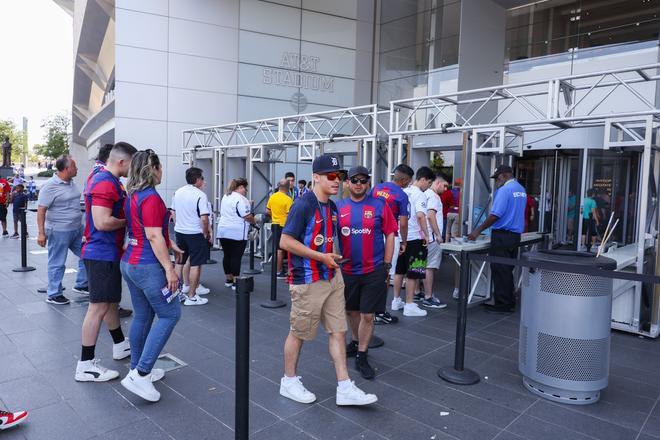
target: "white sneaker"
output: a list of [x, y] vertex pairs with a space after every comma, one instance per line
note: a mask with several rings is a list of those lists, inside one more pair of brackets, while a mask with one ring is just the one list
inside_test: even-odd
[[164, 376], [166, 372], [162, 369], [158, 368], [153, 368], [150, 373], [151, 381], [154, 382], [161, 380]]
[[204, 286], [200, 283], [197, 287], [196, 290], [196, 294], [199, 295], [206, 295], [210, 293], [210, 289]]
[[397, 298], [393, 298], [391, 305], [391, 310], [394, 311], [404, 309], [405, 302], [399, 297]]
[[160, 398], [160, 394], [153, 385], [151, 375], [143, 376], [139, 375], [136, 369], [130, 370], [126, 377], [121, 382], [122, 386], [131, 392], [150, 402], [157, 402]]
[[452, 296], [454, 299], [458, 299], [459, 297], [459, 289], [457, 288], [456, 287], [453, 291]]
[[406, 304], [403, 308], [403, 316], [419, 317], [426, 316], [427, 314], [428, 313], [424, 310], [420, 309], [416, 303], [412, 303], [410, 304]]
[[304, 387], [301, 381], [301, 376], [290, 379], [285, 377], [281, 378], [280, 395], [300, 403], [311, 403], [316, 400], [316, 396]]
[[105, 382], [119, 377], [119, 372], [114, 370], [110, 370], [100, 365], [100, 359], [94, 359], [87, 361], [78, 361], [75, 376], [75, 380], [81, 382]]
[[128, 339], [126, 339], [122, 342], [117, 344], [113, 344], [113, 360], [121, 360], [126, 358], [130, 356], [130, 344]]
[[184, 305], [189, 306], [203, 305], [207, 303], [208, 301], [207, 299], [203, 298], [202, 298], [198, 295], [196, 295], [191, 298], [192, 297], [185, 296]]
[[[199, 295], [205, 295], [210, 293], [210, 289], [204, 286], [200, 283], [196, 289], [196, 294]], [[190, 290], [190, 286], [184, 284], [181, 289], [181, 293], [186, 294], [188, 294]]]
[[224, 286], [229, 288], [233, 286], [235, 284], [232, 282], [226, 282], [225, 281]]
[[336, 398], [336, 405], [344, 406], [345, 405], [357, 405], [355, 406], [372, 404], [378, 401], [377, 395], [371, 394], [367, 394], [355, 385], [356, 384], [351, 380], [351, 386], [346, 390], [342, 392], [339, 387], [337, 387]]

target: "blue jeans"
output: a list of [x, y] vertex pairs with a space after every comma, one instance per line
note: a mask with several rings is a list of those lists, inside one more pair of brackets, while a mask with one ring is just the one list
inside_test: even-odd
[[[175, 299], [168, 304], [162, 295], [161, 289], [167, 284], [164, 270], [160, 264], [129, 264], [122, 261], [120, 265], [122, 274], [128, 286], [131, 296], [134, 311], [134, 315], [129, 336], [131, 348], [131, 368], [147, 373], [151, 372], [152, 368], [170, 336], [181, 315], [181, 308], [179, 300]], [[152, 327], [155, 314], [159, 318]]]
[[78, 271], [75, 284], [76, 287], [87, 286], [87, 274], [81, 258], [82, 238], [82, 228], [77, 230], [67, 231], [57, 231], [50, 229], [46, 230], [48, 251], [48, 282], [47, 293], [49, 297], [60, 295], [60, 288], [64, 274], [68, 250], [70, 250], [79, 258]]

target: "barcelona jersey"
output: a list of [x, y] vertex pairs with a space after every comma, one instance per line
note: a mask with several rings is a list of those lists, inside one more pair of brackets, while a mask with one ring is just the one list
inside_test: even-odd
[[125, 227], [112, 231], [101, 231], [95, 227], [92, 214], [92, 206], [99, 206], [111, 209], [111, 216], [120, 219], [124, 219], [124, 200], [126, 196], [124, 188], [118, 178], [108, 171], [104, 169], [93, 175], [86, 190], [85, 197], [85, 226], [84, 235], [85, 239], [82, 250], [83, 259], [109, 261], [120, 261], [125, 232]]
[[[337, 206], [330, 200], [326, 203], [320, 203], [314, 193], [310, 191], [294, 201], [288, 215], [286, 224], [281, 232], [292, 237], [314, 251], [325, 253], [332, 253], [334, 241], [336, 237], [337, 213]], [[315, 260], [307, 259], [293, 254], [289, 252], [288, 256], [289, 266], [289, 284], [308, 284], [323, 280], [331, 280], [335, 274], [335, 269], [330, 269], [322, 263]]]
[[390, 209], [396, 221], [398, 222], [400, 216], [409, 216], [409, 202], [407, 194], [403, 190], [403, 189], [393, 182], [385, 182], [375, 186], [372, 191], [372, 196], [383, 199]]
[[124, 208], [127, 221], [128, 241], [128, 246], [121, 260], [130, 264], [155, 264], [159, 262], [153, 251], [151, 244], [146, 236], [145, 227], [160, 227], [166, 242], [169, 248], [169, 220], [170, 214], [158, 192], [153, 188], [148, 188], [131, 194], [126, 200]]
[[387, 204], [381, 199], [370, 196], [366, 196], [363, 200], [356, 202], [348, 198], [341, 201], [337, 204], [339, 214], [338, 233], [341, 252], [343, 257], [351, 259], [342, 266], [342, 272], [349, 275], [359, 275], [371, 273], [378, 267], [383, 264], [384, 259], [385, 241], [384, 237], [397, 231], [397, 223]]

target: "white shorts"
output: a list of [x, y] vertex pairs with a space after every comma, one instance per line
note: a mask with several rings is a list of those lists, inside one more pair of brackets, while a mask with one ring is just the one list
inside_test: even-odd
[[392, 266], [389, 273], [390, 277], [394, 277], [395, 273], [395, 270], [399, 254], [400, 245], [401, 241], [398, 235], [395, 235], [394, 246], [394, 250], [391, 262]]
[[442, 251], [439, 244], [435, 240], [434, 242], [429, 243], [427, 249], [428, 254], [427, 256], [427, 260], [426, 269], [439, 269], [441, 263], [442, 257]]

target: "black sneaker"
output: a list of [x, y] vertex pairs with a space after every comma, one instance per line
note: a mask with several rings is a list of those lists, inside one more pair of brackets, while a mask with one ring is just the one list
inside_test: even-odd
[[424, 300], [425, 296], [423, 292], [418, 292], [414, 294], [414, 302], [419, 302]]
[[18, 233], [15, 233], [11, 235], [10, 238], [13, 239], [18, 239], [20, 237]]
[[58, 295], [51, 297], [47, 297], [46, 302], [53, 304], [60, 305], [65, 305], [70, 303], [70, 302], [67, 298], [62, 295]]
[[356, 368], [364, 379], [373, 379], [376, 374], [375, 370], [371, 367], [368, 361], [366, 353], [358, 353], [356, 356]]
[[9, 234], [8, 231], [3, 231], [2, 233], [2, 237], [4, 238], [8, 238]]
[[442, 309], [447, 307], [447, 304], [442, 302], [437, 298], [433, 296], [430, 298], [425, 298], [422, 302], [422, 306], [425, 307], [429, 308]]
[[374, 315], [374, 323], [377, 324], [393, 324], [398, 322], [398, 317], [393, 316], [389, 313], [387, 312], [383, 312], [385, 313], [378, 313]]
[[351, 342], [346, 345], [346, 356], [349, 357], [355, 357], [358, 351], [358, 342], [352, 340]]
[[119, 310], [118, 310], [120, 319], [121, 318], [126, 318], [131, 316], [133, 312], [132, 310], [128, 309], [124, 309], [120, 307], [119, 306]]
[[74, 286], [72, 289], [73, 291], [83, 295], [89, 295], [89, 293], [88, 286]]
[[288, 277], [288, 273], [284, 270], [278, 273], [277, 274], [277, 279], [287, 279]]

